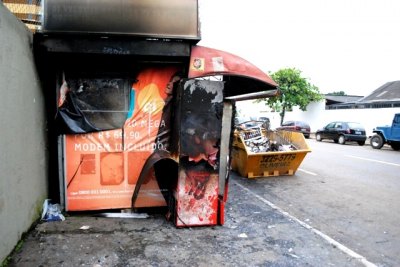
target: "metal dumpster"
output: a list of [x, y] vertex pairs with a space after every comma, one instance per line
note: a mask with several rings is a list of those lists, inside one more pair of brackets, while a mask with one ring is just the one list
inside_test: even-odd
[[[232, 170], [238, 172], [241, 176], [249, 178], [290, 175], [294, 175], [307, 153], [311, 151], [302, 133], [286, 131], [273, 131], [264, 129], [261, 127], [252, 127], [254, 128], [235, 130], [232, 146], [232, 160], [231, 164]], [[275, 151], [265, 149], [267, 145], [275, 147]], [[261, 143], [261, 147], [256, 145]], [[282, 147], [279, 149], [276, 147]]]

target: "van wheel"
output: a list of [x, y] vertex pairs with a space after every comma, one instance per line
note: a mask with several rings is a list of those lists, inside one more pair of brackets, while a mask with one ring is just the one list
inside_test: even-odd
[[340, 144], [344, 145], [346, 141], [344, 136], [342, 135], [340, 136], [339, 137], [338, 141], [339, 143]]
[[372, 136], [370, 140], [370, 145], [371, 143], [372, 148], [377, 149], [381, 149], [384, 144], [384, 142], [382, 136], [378, 134], [376, 134]]
[[320, 133], [316, 134], [316, 140], [318, 141], [322, 141], [322, 138], [320, 134], [318, 134]]
[[362, 146], [365, 145], [365, 141], [358, 141], [358, 143], [357, 141], [358, 145]]

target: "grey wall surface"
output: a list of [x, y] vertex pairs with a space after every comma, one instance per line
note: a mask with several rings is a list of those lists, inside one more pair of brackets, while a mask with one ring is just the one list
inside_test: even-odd
[[0, 264], [4, 260], [18, 242], [22, 234], [27, 231], [35, 220], [39, 218], [41, 206], [47, 195], [47, 180], [46, 137], [45, 105], [44, 99], [35, 67], [32, 52], [32, 33], [11, 13], [0, 3], [0, 145]]

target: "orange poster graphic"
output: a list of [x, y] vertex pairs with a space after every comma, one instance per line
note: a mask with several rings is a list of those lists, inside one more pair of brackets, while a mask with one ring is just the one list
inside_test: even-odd
[[[165, 123], [162, 119], [162, 112], [168, 93], [167, 87], [171, 78], [178, 69], [174, 67], [162, 67], [158, 68], [148, 68], [139, 73], [137, 77], [137, 82], [132, 85], [132, 90], [134, 90], [135, 102], [131, 117], [127, 119], [123, 128], [84, 134], [70, 134], [65, 136], [65, 171], [66, 211], [131, 208], [131, 198], [140, 172], [146, 160], [155, 148], [162, 149], [162, 144], [157, 142], [158, 128]], [[137, 201], [137, 207], [153, 207], [166, 205], [155, 178], [154, 173], [150, 173], [150, 175], [143, 185]]]

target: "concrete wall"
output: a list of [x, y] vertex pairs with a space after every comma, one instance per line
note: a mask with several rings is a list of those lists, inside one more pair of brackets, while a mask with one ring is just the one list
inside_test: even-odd
[[[293, 120], [299, 120], [307, 122], [310, 124], [311, 130], [313, 132], [324, 126], [330, 122], [339, 120], [359, 122], [365, 126], [367, 136], [371, 136], [373, 128], [377, 126], [391, 125], [395, 113], [400, 113], [400, 108], [390, 108], [368, 109], [351, 109], [329, 110], [325, 110], [325, 101], [311, 103], [307, 108], [307, 111], [303, 112], [297, 107], [294, 108], [292, 112], [286, 112], [284, 121]], [[251, 100], [240, 102], [237, 103], [237, 108], [242, 111], [241, 116], [266, 116], [270, 118], [271, 122], [271, 128], [277, 128], [280, 124], [280, 118], [279, 113], [269, 111], [269, 108], [262, 103], [255, 103]]]
[[35, 68], [32, 52], [32, 33], [6, 9], [0, 1], [0, 120], [1, 124], [0, 129], [0, 263], [4, 260], [18, 242], [22, 234], [27, 231], [35, 220], [39, 218], [41, 206], [47, 195], [47, 184], [46, 133], [45, 108], [43, 95]]

